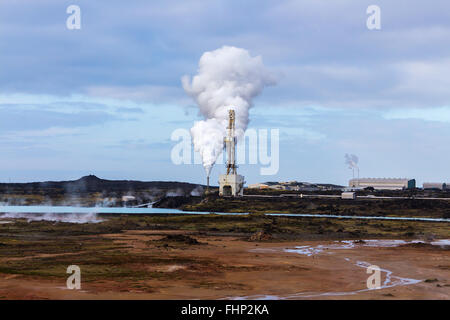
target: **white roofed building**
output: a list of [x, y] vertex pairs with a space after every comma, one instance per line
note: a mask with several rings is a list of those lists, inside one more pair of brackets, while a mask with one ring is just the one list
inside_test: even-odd
[[415, 179], [401, 178], [361, 178], [357, 179], [351, 179], [349, 182], [349, 187], [358, 188], [363, 188], [372, 187], [377, 190], [394, 190], [413, 189], [416, 187], [416, 183]]
[[436, 189], [443, 190], [447, 189], [447, 185], [446, 183], [432, 182], [424, 182], [423, 185], [423, 189]]

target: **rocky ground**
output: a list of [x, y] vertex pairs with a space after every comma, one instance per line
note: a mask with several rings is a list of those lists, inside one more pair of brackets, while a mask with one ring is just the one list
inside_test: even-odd
[[[449, 238], [450, 230], [447, 223], [380, 221], [362, 221], [292, 218], [270, 218], [259, 215], [246, 216], [103, 216], [104, 222], [93, 224], [78, 224], [15, 220], [0, 224], [0, 298], [5, 299], [222, 299], [243, 298], [302, 299], [450, 299], [450, 253], [448, 245], [439, 245], [438, 239]], [[366, 291], [367, 271], [366, 264], [379, 266], [382, 270], [383, 289]], [[68, 265], [79, 265], [82, 275], [82, 290], [66, 289], [67, 269]], [[382, 242], [376, 245], [366, 239], [385, 241], [391, 239], [405, 239], [402, 243]], [[427, 244], [409, 243], [420, 238]]]
[[288, 197], [273, 197], [273, 198], [261, 197], [225, 198], [212, 195], [206, 198], [194, 197], [167, 197], [163, 198], [153, 205], [154, 207], [167, 208], [175, 208], [187, 211], [230, 212], [271, 213], [291, 213], [314, 214], [323, 214], [361, 216], [395, 216], [418, 217], [450, 218], [450, 200], [442, 200], [404, 199], [368, 199], [346, 200], [338, 198], [310, 198]]

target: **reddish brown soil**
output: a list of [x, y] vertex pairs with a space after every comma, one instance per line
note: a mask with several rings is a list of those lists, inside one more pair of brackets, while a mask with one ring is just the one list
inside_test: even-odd
[[[301, 293], [313, 295], [307, 299], [450, 299], [450, 251], [438, 248], [430, 248], [426, 246], [403, 246], [392, 248], [382, 248], [358, 246], [352, 249], [338, 250], [329, 249], [313, 256], [309, 256], [284, 252], [284, 249], [302, 245], [318, 245], [332, 242], [249, 242], [236, 237], [194, 236], [201, 244], [197, 245], [171, 244], [163, 246], [158, 241], [168, 234], [189, 234], [188, 232], [168, 231], [130, 231], [125, 233], [106, 235], [118, 244], [127, 246], [127, 252], [136, 255], [149, 252], [168, 257], [194, 259], [206, 263], [170, 263], [151, 265], [140, 265], [135, 267], [164, 275], [164, 277], [137, 280], [132, 283], [118, 279], [106, 279], [99, 281], [82, 282], [82, 290], [67, 290], [65, 279], [28, 276], [17, 274], [0, 274], [0, 298], [5, 299], [218, 299], [264, 295], [300, 299], [305, 297], [291, 295]], [[365, 261], [391, 271], [394, 276], [423, 280], [420, 283], [376, 290], [351, 293], [366, 288], [367, 270], [355, 265], [356, 261]], [[343, 292], [340, 296], [318, 294]], [[30, 259], [34, 257], [21, 258]]]

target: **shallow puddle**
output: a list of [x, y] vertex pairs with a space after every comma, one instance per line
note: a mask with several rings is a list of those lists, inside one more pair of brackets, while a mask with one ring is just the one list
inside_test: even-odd
[[[416, 284], [424, 280], [401, 277], [396, 275], [388, 269], [380, 268], [380, 272], [385, 279], [379, 288], [371, 289], [367, 288], [351, 291], [315, 292], [301, 292], [283, 296], [269, 295], [259, 295], [236, 297], [228, 298], [234, 300], [282, 300], [291, 299], [312, 298], [326, 296], [339, 296], [354, 295], [363, 292], [408, 285]], [[347, 250], [359, 247], [395, 247], [410, 243], [424, 243], [423, 241], [417, 240], [412, 241], [398, 240], [372, 240], [356, 241], [346, 240], [344, 241], [335, 241], [334, 243], [311, 246], [310, 245], [298, 246], [292, 249], [290, 248], [282, 250], [282, 252], [296, 253], [301, 255], [312, 256], [323, 253], [333, 253], [334, 250]], [[344, 260], [358, 267], [366, 269], [373, 264], [363, 261], [351, 262], [351, 258], [345, 257]], [[450, 245], [450, 239], [439, 239], [428, 243], [439, 246], [446, 246]], [[268, 252], [272, 252], [276, 249], [269, 249]], [[259, 249], [254, 249], [250, 251], [256, 251]]]

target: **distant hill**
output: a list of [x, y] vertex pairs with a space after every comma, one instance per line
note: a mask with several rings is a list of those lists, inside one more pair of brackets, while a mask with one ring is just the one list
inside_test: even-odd
[[323, 183], [313, 183], [296, 181], [280, 182], [268, 181], [270, 182], [258, 183], [260, 184], [249, 185], [249, 188], [255, 188], [257, 189], [267, 187], [270, 189], [282, 190], [295, 191], [322, 191], [341, 190], [346, 187], [338, 185], [333, 184]]
[[128, 180], [108, 180], [99, 178], [94, 175], [89, 175], [73, 181], [54, 181], [23, 183], [0, 183], [0, 193], [15, 193], [20, 192], [33, 193], [37, 193], [41, 192], [46, 193], [81, 193], [104, 192], [116, 192], [139, 191], [152, 189], [169, 190], [175, 190], [180, 189], [184, 192], [190, 192], [201, 185], [182, 182], [168, 181], [151, 181], [147, 182]]

